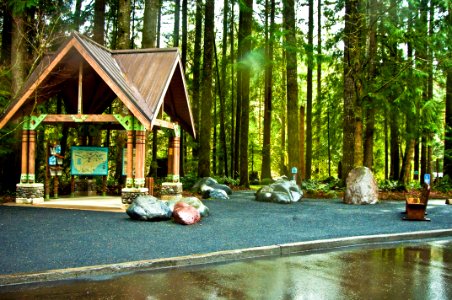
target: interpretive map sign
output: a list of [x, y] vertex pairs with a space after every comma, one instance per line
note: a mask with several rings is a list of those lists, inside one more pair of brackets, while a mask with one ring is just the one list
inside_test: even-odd
[[71, 175], [86, 175], [97, 176], [108, 175], [108, 147], [98, 147], [72, 146], [71, 149]]

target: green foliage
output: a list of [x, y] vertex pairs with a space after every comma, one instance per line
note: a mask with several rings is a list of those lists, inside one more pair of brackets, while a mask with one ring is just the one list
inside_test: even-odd
[[261, 181], [261, 185], [269, 185], [275, 182], [274, 181], [272, 178], [263, 178]]
[[434, 182], [433, 187], [436, 190], [442, 192], [451, 192], [452, 190], [452, 179], [447, 175], [443, 176], [445, 177], [439, 178]]
[[183, 177], [181, 177], [181, 181], [183, 186], [183, 190], [191, 190], [191, 189], [195, 183], [199, 180], [199, 176], [198, 178], [197, 175], [193, 174], [187, 174]]
[[313, 179], [309, 180], [304, 180], [301, 185], [301, 188], [309, 193], [317, 193], [321, 192], [326, 194], [331, 192], [332, 191], [337, 191], [343, 189], [343, 185], [341, 180], [338, 179], [333, 177], [330, 177], [322, 181], [314, 180]]
[[381, 180], [383, 181], [379, 181], [378, 184], [379, 190], [384, 191], [403, 191], [405, 190], [405, 186], [400, 181], [394, 180]]
[[214, 179], [220, 184], [224, 184], [230, 186], [239, 186], [239, 179], [234, 179], [229, 177], [223, 176], [219, 177], [213, 176]]

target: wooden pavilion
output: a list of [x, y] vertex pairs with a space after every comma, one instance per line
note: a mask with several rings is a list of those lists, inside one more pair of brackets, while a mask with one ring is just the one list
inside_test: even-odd
[[[120, 126], [127, 131], [127, 150], [126, 187], [122, 192], [145, 193], [145, 147], [146, 132], [157, 126], [174, 130], [174, 136], [170, 142], [169, 174], [172, 181], [179, 182], [179, 126], [195, 138], [195, 130], [180, 55], [177, 49], [109, 50], [75, 31], [71, 36], [54, 54], [43, 57], [40, 63], [29, 77], [20, 93], [13, 100], [0, 117], [0, 130], [11, 120], [21, 119], [23, 124], [21, 174], [20, 182], [17, 186], [16, 202], [33, 203], [43, 201], [42, 184], [35, 182], [36, 131], [41, 124], [54, 123], [66, 123], [71, 126], [106, 124], [112, 126]], [[55, 97], [59, 97], [63, 100], [65, 113], [57, 114], [39, 114], [37, 106]], [[106, 114], [107, 109], [116, 98], [124, 105], [124, 114]], [[171, 121], [161, 119], [163, 111], [170, 117]]]

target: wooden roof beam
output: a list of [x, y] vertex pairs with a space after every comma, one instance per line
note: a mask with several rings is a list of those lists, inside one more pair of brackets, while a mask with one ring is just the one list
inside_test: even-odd
[[72, 122], [79, 123], [83, 122], [100, 123], [119, 123], [115, 116], [107, 114], [48, 114], [42, 122], [47, 123], [74, 123]]

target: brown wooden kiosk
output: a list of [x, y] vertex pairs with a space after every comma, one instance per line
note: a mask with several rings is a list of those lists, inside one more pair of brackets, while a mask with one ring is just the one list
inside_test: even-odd
[[[17, 188], [16, 203], [38, 203], [44, 200], [43, 184], [35, 181], [36, 131], [41, 124], [54, 123], [65, 123], [70, 126], [93, 125], [103, 124], [127, 131], [127, 151], [126, 186], [122, 191], [123, 203], [130, 203], [137, 194], [148, 193], [145, 187], [145, 161], [146, 133], [156, 126], [175, 130], [169, 144], [169, 190], [180, 192], [181, 186], [179, 182], [179, 163], [180, 127], [195, 138], [195, 131], [180, 55], [177, 49], [110, 50], [75, 32], [54, 54], [45, 56], [30, 76], [19, 94], [4, 111], [0, 118], [0, 130], [11, 120], [21, 120], [23, 125], [21, 176]], [[54, 97], [62, 97], [66, 113], [56, 114], [41, 114], [36, 107]], [[107, 109], [116, 98], [124, 105], [123, 114], [108, 114]], [[170, 117], [170, 121], [161, 119], [163, 111]]]

